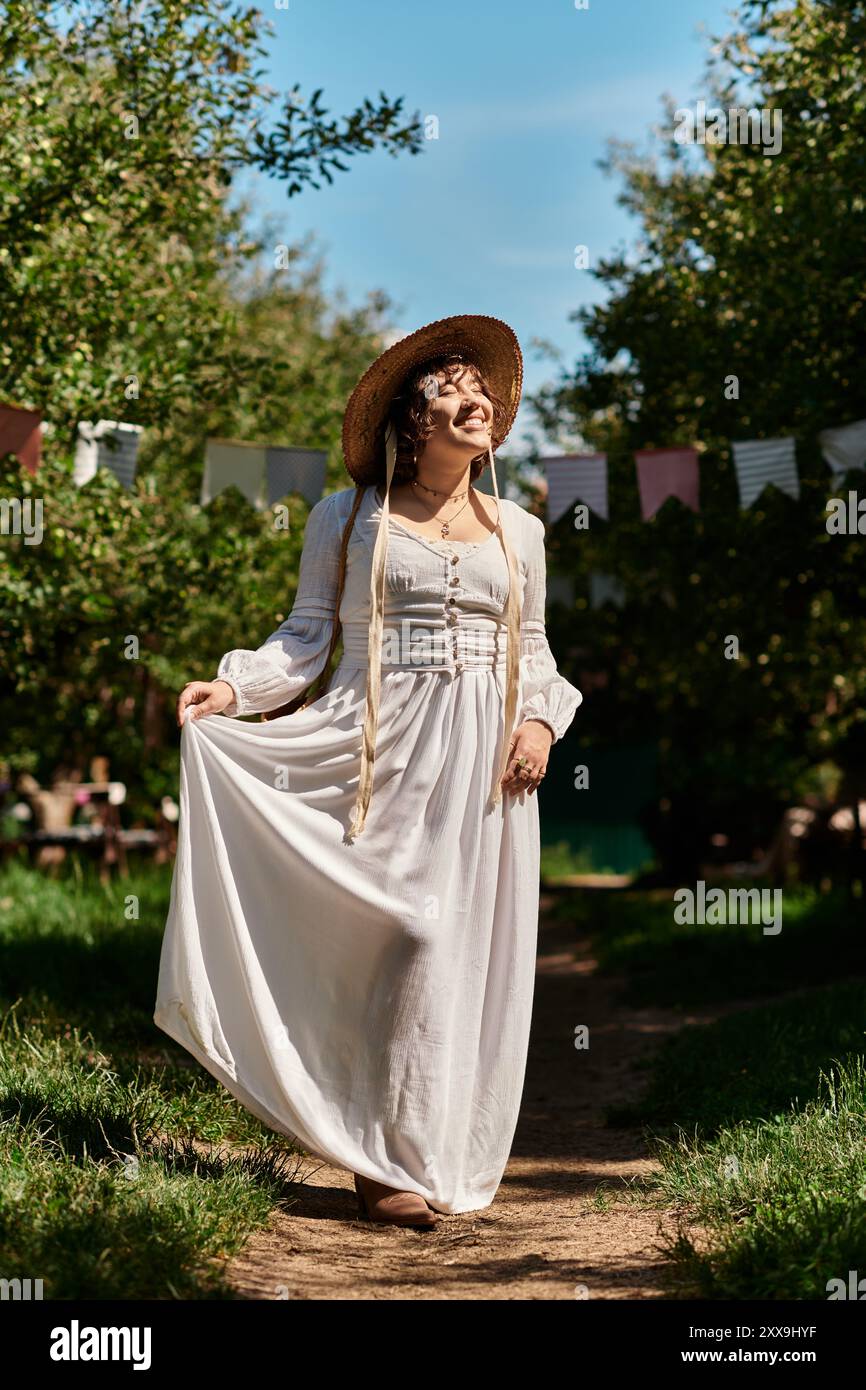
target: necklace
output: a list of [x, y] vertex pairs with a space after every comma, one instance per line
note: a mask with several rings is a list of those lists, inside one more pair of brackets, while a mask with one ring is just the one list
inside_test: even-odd
[[460, 508], [452, 516], [449, 520], [443, 521], [438, 517], [433, 518], [440, 522], [441, 536], [444, 540], [450, 534], [450, 523], [468, 506], [470, 494], [474, 489], [469, 488], [464, 492], [453, 494], [440, 493], [413, 479], [413, 485], [422, 488], [436, 496], [442, 496], [454, 501], [465, 496], [466, 500]]
[[436, 496], [448, 497], [452, 500], [457, 500], [462, 497], [467, 496], [469, 489], [464, 492], [453, 494], [439, 492], [422, 483], [417, 479], [413, 479], [413, 485], [422, 489]]

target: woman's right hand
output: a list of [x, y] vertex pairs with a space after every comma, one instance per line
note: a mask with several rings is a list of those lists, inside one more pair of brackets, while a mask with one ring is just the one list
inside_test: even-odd
[[208, 715], [221, 713], [235, 698], [233, 687], [222, 679], [211, 682], [203, 681], [194, 681], [187, 684], [178, 698], [176, 709], [177, 725], [182, 728], [184, 721], [184, 712], [189, 705], [197, 706], [189, 718], [196, 719]]

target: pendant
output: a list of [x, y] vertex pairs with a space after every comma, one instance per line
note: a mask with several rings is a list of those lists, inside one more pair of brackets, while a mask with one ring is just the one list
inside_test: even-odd
[[441, 531], [441, 535], [443, 539], [447, 537], [449, 533], [450, 529], [447, 522], [442, 524]]

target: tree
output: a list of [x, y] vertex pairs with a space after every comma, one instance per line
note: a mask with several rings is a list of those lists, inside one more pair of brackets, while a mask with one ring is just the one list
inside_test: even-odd
[[115, 415], [121, 407], [130, 423], [162, 424], [194, 398], [222, 399], [227, 383], [261, 367], [256, 353], [251, 361], [233, 331], [223, 285], [262, 248], [244, 232], [243, 208], [228, 203], [237, 173], [254, 168], [285, 182], [289, 196], [347, 166], [345, 159], [380, 146], [393, 154], [420, 152], [421, 130], [418, 115], [403, 125], [400, 100], [367, 101], [341, 123], [328, 119], [318, 90], [306, 105], [295, 87], [277, 113], [259, 67], [266, 28], [260, 13], [212, 0], [151, 0], [121, 4], [111, 0], [37, 7], [15, 0], [1, 0], [0, 52], [5, 84], [0, 123], [0, 398], [34, 404], [54, 427], [52, 447], [70, 449], [77, 420]]
[[[576, 534], [563, 519], [552, 545], [560, 563], [585, 578], [593, 568], [620, 576], [629, 595], [625, 610], [590, 613], [582, 601], [568, 631], [584, 666], [602, 671], [608, 688], [587, 704], [599, 741], [622, 741], [654, 728], [662, 751], [662, 798], [669, 806], [653, 826], [671, 872], [693, 871], [712, 831], [726, 831], [744, 851], [770, 835], [782, 805], [816, 787], [830, 761], [847, 776], [849, 795], [866, 786], [866, 582], [861, 535], [828, 535], [825, 513], [829, 497], [863, 484], [863, 473], [832, 485], [816, 438], [819, 430], [866, 416], [861, 378], [866, 290], [866, 202], [863, 195], [863, 151], [866, 132], [866, 12], [860, 4], [745, 0], [737, 31], [721, 40], [707, 70], [707, 107], [760, 107], [783, 112], [783, 149], [774, 157], [755, 144], [679, 145], [674, 112], [668, 102], [661, 157], [643, 157], [627, 146], [614, 146], [606, 166], [624, 179], [623, 203], [641, 219], [642, 239], [632, 255], [613, 255], [595, 272], [610, 293], [605, 305], [575, 313], [591, 345], [573, 374], [566, 373], [533, 400], [539, 422], [553, 441], [569, 430], [610, 455], [611, 521]], [[701, 515], [669, 501], [650, 524], [639, 520], [634, 449], [696, 443], [701, 457]], [[729, 441], [794, 434], [802, 492], [799, 503], [770, 490], [745, 514], [739, 507]], [[740, 660], [724, 659], [726, 636], [740, 638]], [[730, 378], [738, 379], [739, 398], [731, 399]]]
[[[113, 776], [129, 781], [133, 814], [149, 815], [176, 783], [175, 694], [188, 679], [213, 675], [218, 656], [233, 645], [258, 645], [290, 609], [307, 508], [293, 501], [288, 531], [226, 493], [204, 511], [198, 504], [204, 442], [215, 434], [328, 449], [331, 480], [346, 485], [338, 450], [346, 396], [382, 344], [388, 300], [374, 293], [359, 308], [324, 300], [320, 268], [305, 247], [289, 247], [287, 269], [266, 271], [262, 252], [274, 228], [251, 234], [248, 208], [232, 197], [237, 173], [253, 167], [285, 182], [288, 197], [347, 167], [346, 159], [374, 148], [415, 154], [421, 149], [418, 118], [402, 123], [399, 101], [366, 102], [341, 122], [329, 120], [318, 91], [306, 105], [294, 88], [276, 115], [258, 66], [264, 27], [260, 14], [207, 0], [75, 4], [38, 9], [6, 0], [0, 41], [6, 85], [0, 123], [0, 400], [40, 408], [49, 427], [40, 474], [32, 480], [12, 457], [0, 461], [1, 495], [44, 504], [44, 537], [37, 546], [14, 534], [0, 536], [0, 720], [6, 766], [48, 776], [59, 761], [86, 769], [92, 753], [110, 754]], [[128, 494], [105, 472], [78, 490], [70, 473], [78, 420], [121, 419], [145, 426], [136, 484]]]

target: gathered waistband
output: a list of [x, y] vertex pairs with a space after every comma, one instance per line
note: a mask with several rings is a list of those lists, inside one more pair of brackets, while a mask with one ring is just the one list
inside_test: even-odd
[[[382, 636], [381, 661], [383, 669], [436, 670], [489, 669], [504, 668], [506, 659], [506, 629], [504, 624], [495, 625], [492, 621], [487, 625], [459, 620], [453, 624], [404, 618], [395, 624], [386, 620]], [[354, 666], [367, 667], [369, 629], [366, 623], [349, 622], [342, 626], [343, 661]]]

